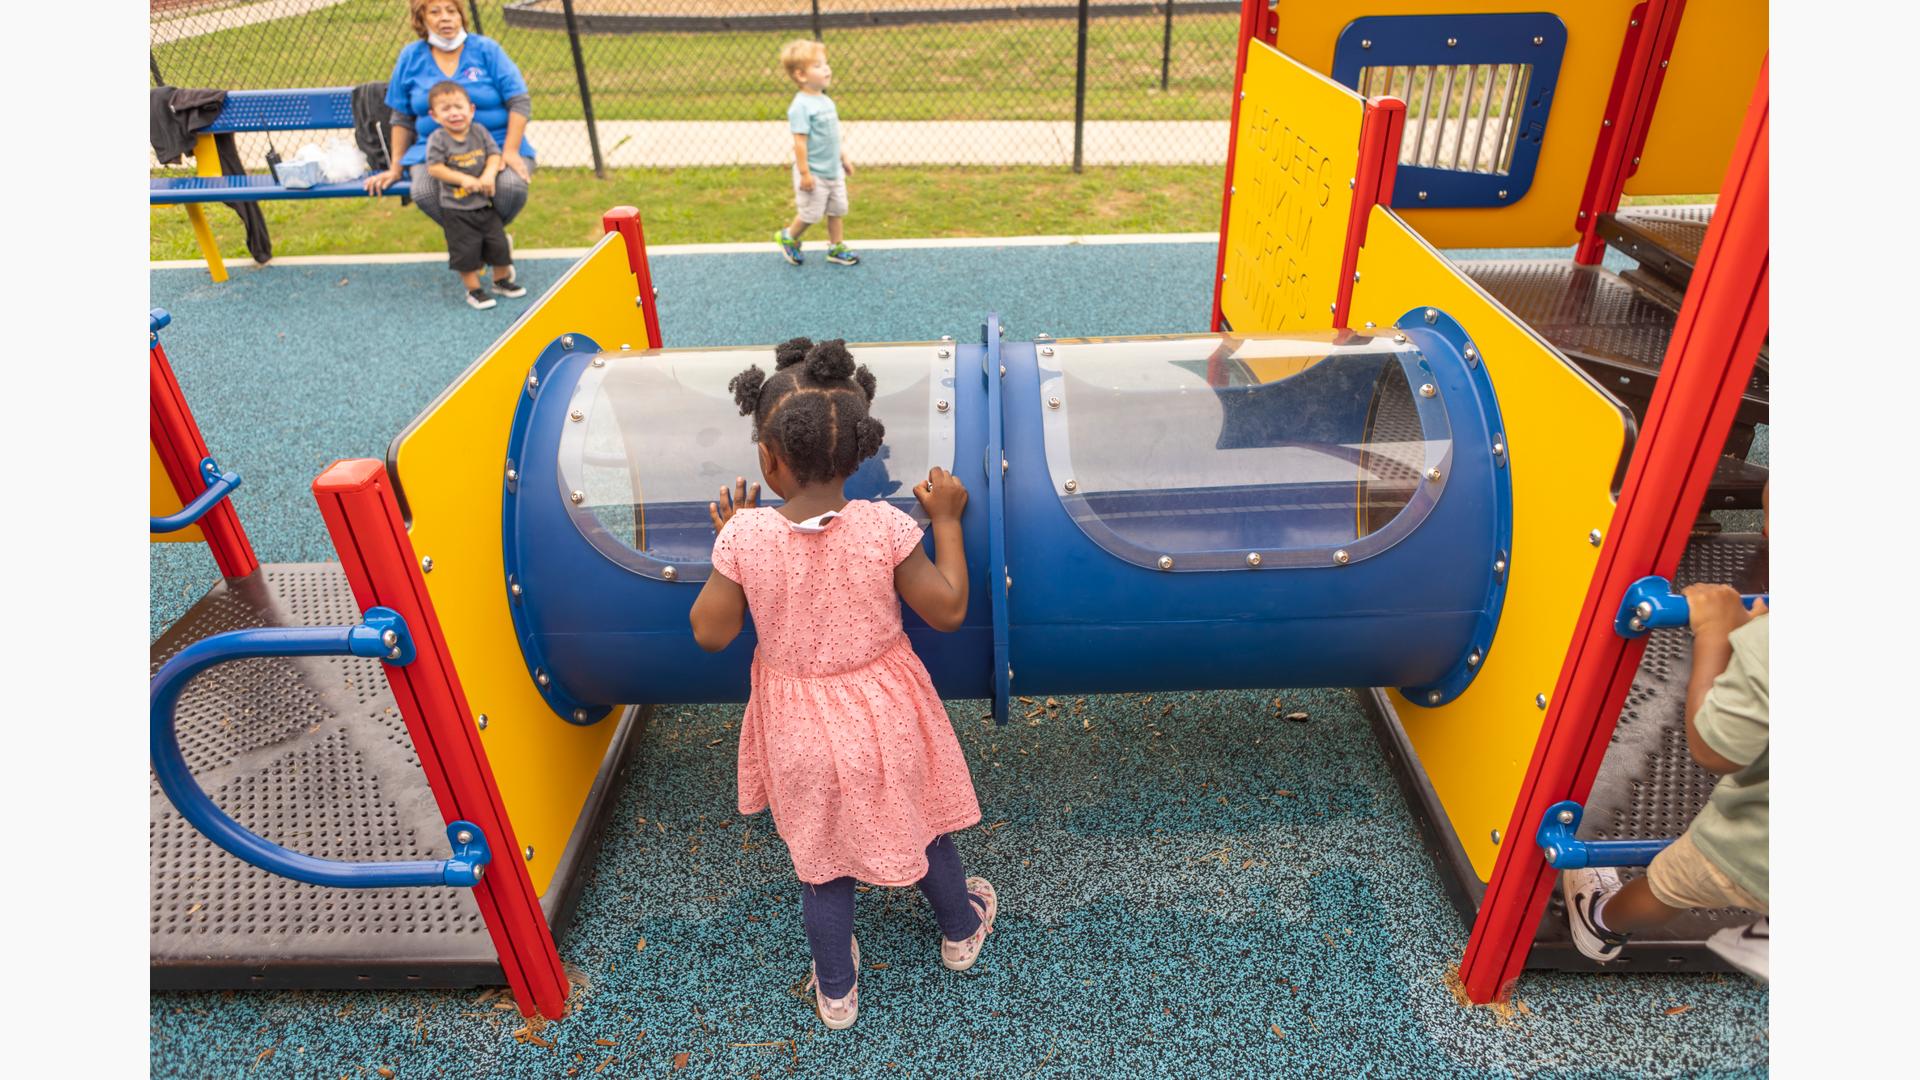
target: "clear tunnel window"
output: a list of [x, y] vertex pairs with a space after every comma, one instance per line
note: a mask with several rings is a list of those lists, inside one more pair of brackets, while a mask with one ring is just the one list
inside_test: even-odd
[[[713, 534], [707, 508], [721, 488], [744, 476], [751, 484], [761, 477], [749, 419], [740, 415], [726, 384], [751, 363], [773, 373], [772, 348], [735, 349], [606, 353], [588, 367], [573, 391], [568, 408], [584, 418], [563, 428], [558, 467], [562, 491], [575, 524], [595, 547], [617, 562], [647, 576], [662, 577], [670, 565], [677, 580], [699, 580], [709, 571]], [[922, 518], [910, 487], [935, 465], [950, 469], [953, 462], [953, 344], [926, 344], [851, 347], [856, 360], [872, 369], [878, 385], [872, 412], [887, 428], [882, 454], [865, 462], [845, 488], [850, 498], [883, 499]], [[763, 505], [778, 505], [779, 499], [763, 491]]]
[[1213, 335], [1041, 342], [1038, 361], [1048, 467], [1055, 492], [1081, 529], [1112, 554], [1140, 565], [1177, 570], [1316, 565], [1366, 558], [1410, 533], [1444, 488], [1451, 444], [1446, 410], [1422, 353], [1391, 338], [1329, 335], [1247, 338]]

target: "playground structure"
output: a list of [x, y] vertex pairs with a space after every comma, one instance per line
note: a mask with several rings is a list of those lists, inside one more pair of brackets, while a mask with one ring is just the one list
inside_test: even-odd
[[[1685, 651], [1641, 670], [1644, 650], [1675, 650], [1661, 619], [1622, 602], [1640, 578], [1732, 579], [1753, 539], [1693, 533], [1702, 508], [1756, 506], [1764, 473], [1742, 460], [1753, 422], [1764, 422], [1767, 218], [1765, 8], [1745, 2], [1595, 3], [1451, 16], [1429, 2], [1325, 6], [1245, 3], [1212, 333], [1146, 339], [1008, 340], [990, 315], [978, 340], [854, 346], [879, 377], [890, 455], [856, 476], [850, 496], [892, 498], [931, 464], [952, 468], [974, 492], [964, 525], [974, 597], [957, 634], [907, 624], [943, 695], [991, 697], [1001, 718], [1012, 693], [1321, 685], [1377, 687], [1363, 695], [1472, 935], [1460, 974], [1475, 1001], [1495, 998], [1527, 962], [1583, 968], [1546, 906], [1553, 876], [1535, 833], [1580, 802], [1598, 840], [1672, 836], [1705, 793], [1669, 791]], [[706, 572], [705, 492], [754, 466], [731, 410], [724, 380], [772, 349], [664, 350], [637, 213], [619, 209], [599, 244], [394, 441], [388, 462], [338, 462], [313, 485], [344, 571], [221, 563], [228, 578], [155, 646], [156, 661], [235, 625], [345, 623], [325, 647], [355, 659], [254, 661], [248, 677], [186, 685], [181, 724], [193, 773], [225, 774], [219, 804], [271, 785], [277, 739], [218, 748], [191, 714], [257, 701], [289, 735], [324, 713], [339, 723], [300, 750], [333, 779], [279, 801], [361, 800], [373, 820], [312, 838], [335, 860], [422, 855], [407, 871], [302, 867], [271, 843], [249, 859], [329, 886], [289, 885], [212, 849], [155, 796], [155, 985], [454, 985], [505, 980], [524, 1011], [561, 1016], [567, 989], [552, 934], [569, 910], [646, 703], [742, 700], [751, 640], [709, 657], [686, 634], [686, 612]], [[233, 924], [213, 934], [179, 928], [173, 882], [218, 865]], [[1628, 948], [1624, 966], [1709, 965], [1699, 921]], [[164, 454], [156, 373], [155, 455], [182, 506], [206, 488], [205, 447]], [[1574, 261], [1454, 265], [1436, 246], [1577, 246]], [[1621, 195], [1719, 191], [1715, 214], [1620, 211]], [[156, 763], [164, 757], [187, 664], [176, 656], [156, 679]], [[1597, 266], [1609, 242], [1641, 260], [1630, 276]], [[226, 655], [266, 655], [278, 645], [244, 630]], [[248, 836], [286, 826], [266, 810], [230, 823]], [[174, 802], [198, 795], [155, 766]], [[248, 914], [264, 895], [278, 918]]]

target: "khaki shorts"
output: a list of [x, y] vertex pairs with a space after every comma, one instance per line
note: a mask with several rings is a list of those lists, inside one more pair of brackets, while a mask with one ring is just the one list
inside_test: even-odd
[[848, 211], [847, 189], [844, 177], [830, 180], [814, 176], [815, 185], [812, 191], [802, 190], [799, 175], [796, 169], [793, 173], [793, 181], [798, 217], [803, 223], [810, 225], [818, 222], [823, 217], [845, 217]]
[[1696, 847], [1689, 832], [1684, 833], [1652, 860], [1647, 871], [1649, 887], [1655, 898], [1668, 907], [1679, 909], [1715, 909], [1727, 907], [1744, 908], [1757, 914], [1767, 914], [1767, 906], [1738, 885]]

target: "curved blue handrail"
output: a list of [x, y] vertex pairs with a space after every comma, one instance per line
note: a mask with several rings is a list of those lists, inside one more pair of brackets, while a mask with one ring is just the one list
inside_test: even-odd
[[1546, 809], [1535, 837], [1548, 864], [1559, 870], [1567, 870], [1607, 866], [1618, 867], [1647, 865], [1652, 859], [1673, 842], [1672, 838], [1651, 840], [1583, 841], [1574, 836], [1584, 811], [1580, 803], [1562, 800]]
[[[1690, 606], [1684, 595], [1674, 591], [1668, 579], [1656, 576], [1640, 578], [1629, 586], [1617, 613], [1614, 626], [1616, 633], [1625, 638], [1640, 638], [1655, 629], [1687, 627], [1690, 622]], [[1750, 610], [1756, 601], [1765, 601], [1770, 608], [1770, 597], [1766, 594], [1741, 596], [1742, 604]]]
[[341, 862], [293, 852], [252, 833], [217, 807], [194, 780], [180, 749], [175, 724], [175, 710], [182, 691], [196, 674], [219, 663], [252, 657], [350, 655], [374, 658], [404, 666], [416, 655], [403, 618], [390, 608], [376, 607], [368, 611], [362, 625], [313, 628], [269, 628], [241, 630], [213, 635], [181, 650], [156, 673], [150, 683], [151, 759], [159, 784], [185, 819], [225, 850], [255, 867], [309, 884], [350, 888], [378, 888], [440, 885], [470, 887], [478, 884], [491, 857], [486, 837], [476, 824], [455, 820], [447, 827], [454, 857], [444, 860], [373, 863]]
[[170, 533], [192, 525], [241, 484], [241, 476], [235, 472], [222, 472], [212, 457], [206, 457], [200, 464], [200, 472], [207, 485], [206, 490], [175, 514], [159, 517], [150, 517], [150, 533]]

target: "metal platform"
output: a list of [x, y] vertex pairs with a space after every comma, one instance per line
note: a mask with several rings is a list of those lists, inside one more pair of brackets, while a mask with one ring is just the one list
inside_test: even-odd
[[[377, 660], [340, 658], [246, 660], [215, 667], [189, 684], [177, 712], [181, 747], [196, 779], [218, 805], [249, 829], [297, 851], [328, 858], [363, 860], [439, 859], [449, 856], [444, 825]], [[504, 976], [470, 891], [451, 888], [344, 890], [305, 885], [255, 869], [218, 848], [182, 819], [150, 776], [150, 981], [153, 989], [240, 988], [461, 987], [504, 984]], [[151, 671], [187, 645], [215, 633], [248, 627], [345, 625], [361, 615], [337, 564], [277, 564], [215, 587], [150, 648]], [[606, 815], [645, 717], [643, 709], [626, 710], [542, 907], [557, 938], [562, 935], [600, 842]]]
[[[1674, 837], [1683, 832], [1708, 798], [1717, 778], [1694, 763], [1686, 748], [1684, 708], [1691, 647], [1687, 630], [1654, 631], [1586, 806], [1580, 837], [1597, 840]], [[1362, 695], [1362, 702], [1420, 826], [1424, 843], [1464, 924], [1471, 928], [1485, 886], [1474, 873], [1406, 739], [1389, 696], [1378, 689]], [[1722, 928], [1751, 921], [1752, 914], [1730, 909], [1685, 915], [1661, 931], [1638, 935], [1606, 971], [1662, 970], [1723, 971], [1733, 970], [1703, 946], [1705, 937]], [[1723, 534], [1692, 537], [1674, 580], [1676, 588], [1702, 581], [1732, 584], [1746, 592], [1766, 592], [1766, 551], [1763, 538], [1753, 534]], [[1579, 954], [1572, 942], [1557, 889], [1538, 928], [1528, 968], [1590, 971], [1603, 969]], [[1629, 879], [1643, 871], [1626, 870]]]
[[1639, 262], [1641, 270], [1660, 279], [1677, 294], [1684, 294], [1713, 216], [1713, 205], [1691, 205], [1627, 208], [1599, 217], [1599, 230], [1605, 243]]

